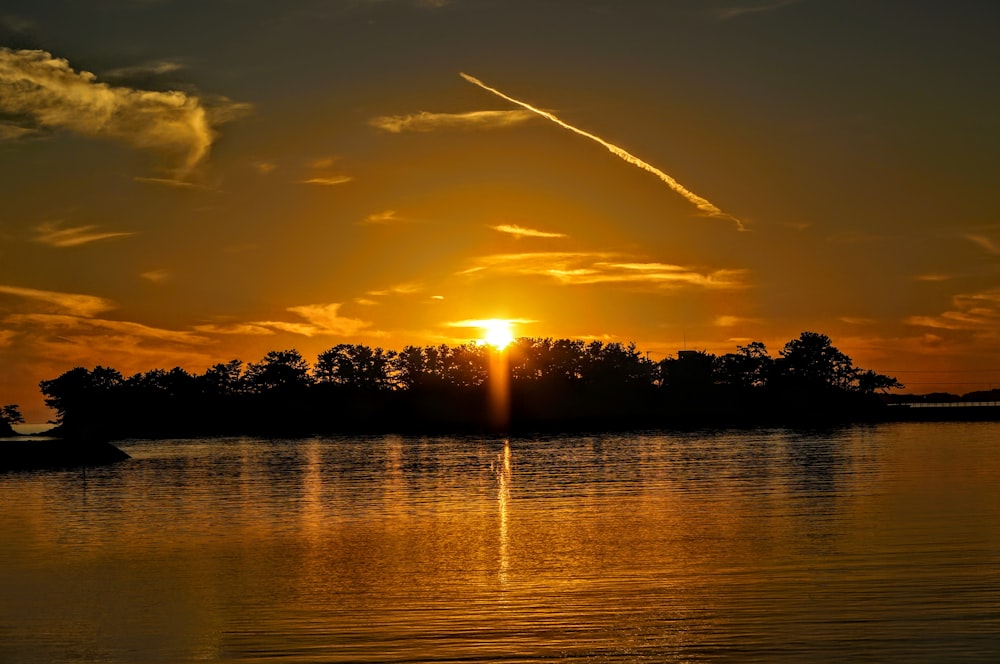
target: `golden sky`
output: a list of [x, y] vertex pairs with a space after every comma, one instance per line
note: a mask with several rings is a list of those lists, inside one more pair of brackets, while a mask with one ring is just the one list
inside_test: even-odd
[[0, 12], [0, 403], [19, 403], [29, 422], [49, 419], [36, 385], [75, 366], [111, 365], [126, 373], [180, 365], [193, 372], [233, 358], [256, 362], [267, 350], [297, 348], [308, 360], [337, 343], [363, 343], [396, 349], [408, 344], [461, 343], [483, 335], [470, 321], [511, 318], [516, 335], [634, 341], [655, 360], [687, 347], [723, 353], [754, 339], [774, 353], [804, 330], [822, 332], [861, 366], [897, 376], [912, 392], [1000, 387], [1000, 122], [1000, 6], [991, 0], [945, 3], [926, 0], [606, 0], [541, 2], [482, 0], [109, 0], [93, 3], [9, 1]]

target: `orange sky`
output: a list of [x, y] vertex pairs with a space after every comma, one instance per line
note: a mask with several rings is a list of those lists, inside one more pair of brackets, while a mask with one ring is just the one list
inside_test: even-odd
[[[634, 341], [656, 360], [685, 346], [723, 354], [750, 340], [765, 341], [772, 354], [805, 329], [825, 333], [859, 365], [897, 376], [912, 392], [1000, 387], [1000, 201], [998, 197], [1000, 10], [994, 2], [767, 0], [503, 3], [486, 0], [394, 0], [197, 2], [120, 0], [86, 8], [72, 2], [32, 3], [14, 0], [0, 19], [0, 403], [19, 403], [29, 422], [49, 419], [36, 384], [76, 366], [112, 365], [125, 373], [178, 365], [193, 371], [233, 358], [256, 362], [269, 349], [297, 348], [309, 359], [340, 342], [394, 347], [474, 340], [482, 331], [460, 323], [489, 318], [516, 318], [515, 334]], [[460, 76], [463, 71], [497, 93]]]

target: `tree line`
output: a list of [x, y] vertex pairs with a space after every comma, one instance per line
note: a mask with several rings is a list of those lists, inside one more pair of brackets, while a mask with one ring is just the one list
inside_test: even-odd
[[[684, 351], [656, 362], [629, 343], [522, 337], [501, 352], [481, 344], [408, 346], [397, 352], [355, 344], [339, 344], [319, 354], [312, 366], [294, 349], [268, 352], [260, 361], [247, 364], [235, 359], [193, 374], [181, 368], [157, 369], [125, 376], [112, 367], [75, 368], [39, 384], [47, 405], [57, 413], [57, 430], [64, 435], [115, 438], [248, 433], [290, 435], [332, 432], [408, 432], [481, 431], [503, 426], [516, 430], [566, 430], [651, 427], [693, 424], [750, 424], [877, 417], [884, 404], [879, 395], [901, 385], [895, 378], [859, 368], [824, 335], [805, 331], [772, 357], [763, 343], [757, 341], [720, 356], [701, 351]], [[503, 422], [498, 422], [490, 384], [497, 379], [496, 358], [502, 358], [506, 399]]]

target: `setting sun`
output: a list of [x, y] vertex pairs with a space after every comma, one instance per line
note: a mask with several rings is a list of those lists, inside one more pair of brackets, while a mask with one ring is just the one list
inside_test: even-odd
[[510, 321], [499, 319], [490, 319], [481, 322], [481, 326], [484, 331], [482, 343], [492, 346], [498, 350], [502, 350], [515, 340], [511, 329], [511, 325]]

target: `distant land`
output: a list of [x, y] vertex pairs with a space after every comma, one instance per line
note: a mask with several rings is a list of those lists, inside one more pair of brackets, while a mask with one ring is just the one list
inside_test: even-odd
[[[260, 362], [245, 364], [239, 360], [216, 364], [200, 375], [180, 369], [154, 369], [127, 377], [111, 367], [75, 368], [39, 385], [47, 403], [58, 415], [52, 434], [63, 438], [99, 440], [225, 435], [303, 435], [333, 433], [421, 433], [616, 430], [681, 427], [813, 425], [869, 421], [950, 419], [997, 419], [999, 389], [960, 396], [940, 393], [921, 396], [888, 394], [903, 386], [893, 377], [857, 367], [822, 334], [804, 331], [772, 357], [763, 343], [753, 342], [720, 356], [701, 351], [680, 351], [676, 356], [653, 362], [633, 344], [523, 337], [501, 348], [484, 344], [408, 346], [399, 352], [343, 343], [320, 354], [312, 366], [295, 350], [270, 351]], [[0, 423], [8, 436], [19, 415], [16, 406], [5, 406]], [[929, 404], [956, 404], [970, 401], [995, 403], [977, 408], [927, 408]]]

